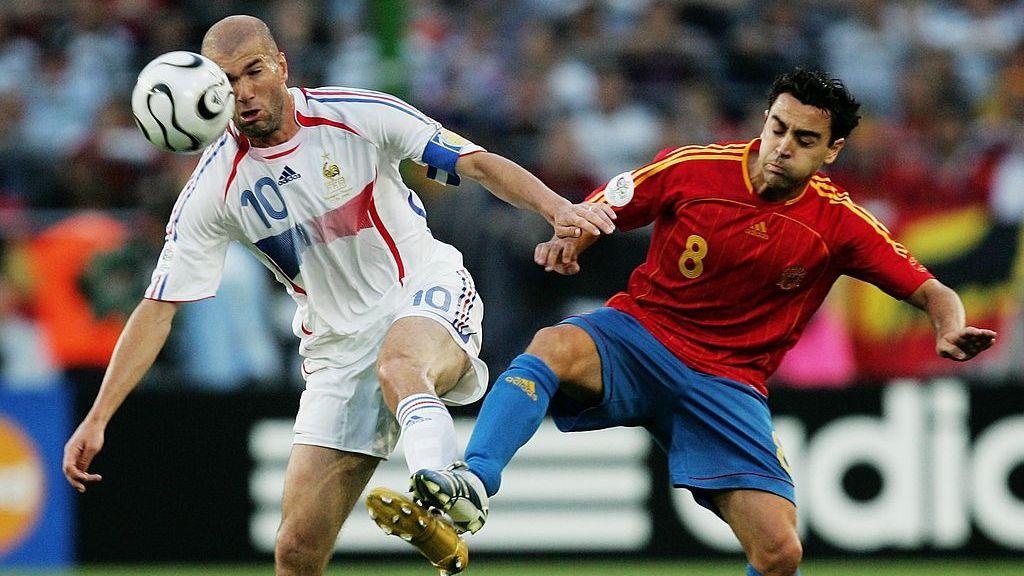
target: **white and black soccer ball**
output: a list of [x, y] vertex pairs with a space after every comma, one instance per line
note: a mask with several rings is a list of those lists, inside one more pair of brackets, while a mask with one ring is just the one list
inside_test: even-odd
[[177, 153], [191, 154], [200, 152], [223, 133], [234, 112], [234, 93], [226, 76], [219, 66], [204, 56], [186, 51], [174, 51], [159, 56], [146, 65], [140, 73], [132, 95], [132, 109], [136, 122], [146, 138], [160, 149]]

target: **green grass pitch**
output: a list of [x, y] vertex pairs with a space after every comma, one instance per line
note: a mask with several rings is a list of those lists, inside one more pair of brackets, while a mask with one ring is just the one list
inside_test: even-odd
[[[465, 576], [744, 576], [743, 561], [686, 562], [666, 561], [631, 562], [627, 561], [525, 560], [519, 561], [481, 559], [471, 564]], [[972, 561], [942, 560], [871, 561], [852, 559], [848, 561], [807, 561], [801, 569], [801, 576], [1020, 576], [1024, 573], [1024, 560]], [[100, 565], [81, 567], [70, 571], [53, 573], [30, 571], [0, 572], [5, 576], [39, 576], [46, 574], [62, 576], [252, 576], [273, 574], [272, 566], [268, 563], [264, 565]], [[429, 576], [438, 574], [425, 563], [403, 561], [399, 562], [360, 562], [346, 565], [340, 562], [331, 563], [327, 576]]]

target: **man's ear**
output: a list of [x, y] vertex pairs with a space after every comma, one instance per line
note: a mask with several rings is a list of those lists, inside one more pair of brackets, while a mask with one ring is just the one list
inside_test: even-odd
[[282, 79], [287, 84], [288, 76], [288, 64], [285, 56], [283, 52], [278, 52], [276, 58], [278, 65], [281, 69]]
[[829, 148], [829, 150], [824, 160], [824, 164], [830, 164], [834, 162], [840, 152], [844, 147], [846, 142], [845, 138], [840, 138], [835, 141]]

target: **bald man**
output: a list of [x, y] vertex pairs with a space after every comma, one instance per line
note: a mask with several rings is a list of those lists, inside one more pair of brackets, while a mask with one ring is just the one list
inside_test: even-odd
[[[426, 167], [428, 176], [456, 186], [463, 176], [476, 180], [505, 201], [543, 214], [559, 237], [612, 232], [613, 211], [568, 203], [519, 166], [456, 135], [395, 96], [351, 88], [288, 88], [288, 63], [264, 22], [249, 16], [231, 16], [213, 25], [204, 37], [201, 51], [224, 69], [235, 93], [235, 115], [225, 134], [205, 150], [171, 214], [164, 246], [148, 290], [124, 329], [91, 410], [66, 444], [63, 466], [68, 481], [79, 491], [102, 478], [88, 469], [101, 447], [107, 422], [150, 367], [163, 346], [179, 303], [214, 297], [220, 281], [225, 252], [230, 240], [238, 241], [265, 265], [297, 304], [292, 330], [299, 339], [305, 387], [295, 421], [293, 447], [287, 469], [275, 557], [277, 574], [322, 574], [339, 531], [379, 462], [388, 457], [402, 433], [409, 471], [443, 468], [458, 455], [452, 420], [445, 405], [477, 401], [487, 386], [487, 370], [479, 358], [483, 305], [458, 250], [431, 237], [420, 198], [402, 183], [398, 162], [408, 158]], [[454, 574], [466, 566], [466, 549], [452, 527], [410, 502], [411, 539], [438, 568]]]

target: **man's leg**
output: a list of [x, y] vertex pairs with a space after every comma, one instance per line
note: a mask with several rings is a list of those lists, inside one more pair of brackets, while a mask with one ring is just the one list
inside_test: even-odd
[[317, 446], [295, 444], [287, 466], [282, 507], [282, 517], [276, 540], [275, 561], [277, 575], [322, 575], [341, 527], [379, 462], [378, 458], [357, 453], [345, 452]]
[[[404, 451], [410, 474], [422, 469], [442, 469], [452, 464], [459, 454], [452, 418], [439, 397], [452, 389], [467, 370], [471, 369], [468, 354], [455, 341], [448, 329], [437, 321], [425, 317], [412, 316], [399, 319], [393, 324], [382, 345], [377, 364], [378, 377], [385, 402], [395, 414], [401, 426]], [[368, 495], [366, 504], [372, 518], [387, 533], [401, 537], [416, 546], [431, 563], [445, 574], [463, 571], [468, 563], [468, 549], [451, 524], [443, 521], [402, 494], [386, 488], [376, 488]], [[477, 505], [486, 513], [486, 502]]]
[[[584, 405], [597, 404], [602, 397], [601, 362], [595, 345], [587, 332], [576, 326], [565, 324], [539, 330], [525, 353], [516, 358], [505, 372], [499, 376], [484, 402], [466, 452], [468, 469], [423, 470], [413, 475], [414, 491], [425, 503], [448, 512], [456, 523], [474, 532], [484, 524], [473, 503], [497, 492], [502, 472], [517, 450], [534, 435], [545, 415], [553, 395], [560, 389], [577, 403]], [[487, 494], [478, 494], [481, 482]]]
[[411, 473], [424, 468], [442, 468], [451, 464], [459, 455], [452, 417], [439, 397], [451, 390], [470, 366], [468, 354], [454, 340], [448, 330], [437, 321], [426, 317], [412, 316], [401, 318], [394, 323], [386, 336], [378, 357], [377, 370], [384, 401], [396, 416], [402, 428], [402, 440], [407, 464]]
[[715, 494], [713, 500], [743, 546], [749, 561], [747, 574], [758, 574], [764, 576], [795, 576], [802, 557], [802, 548], [796, 529], [796, 507], [788, 500], [772, 493], [758, 490], [732, 490]]
[[507, 370], [498, 377], [484, 402], [466, 451], [466, 461], [472, 471], [480, 477], [487, 489], [488, 496], [498, 492], [502, 472], [518, 449], [527, 443], [537, 431], [548, 409], [552, 396], [559, 390], [581, 405], [599, 404], [602, 397], [601, 362], [594, 342], [585, 330], [569, 323], [541, 329], [535, 336], [525, 353], [514, 359]]

